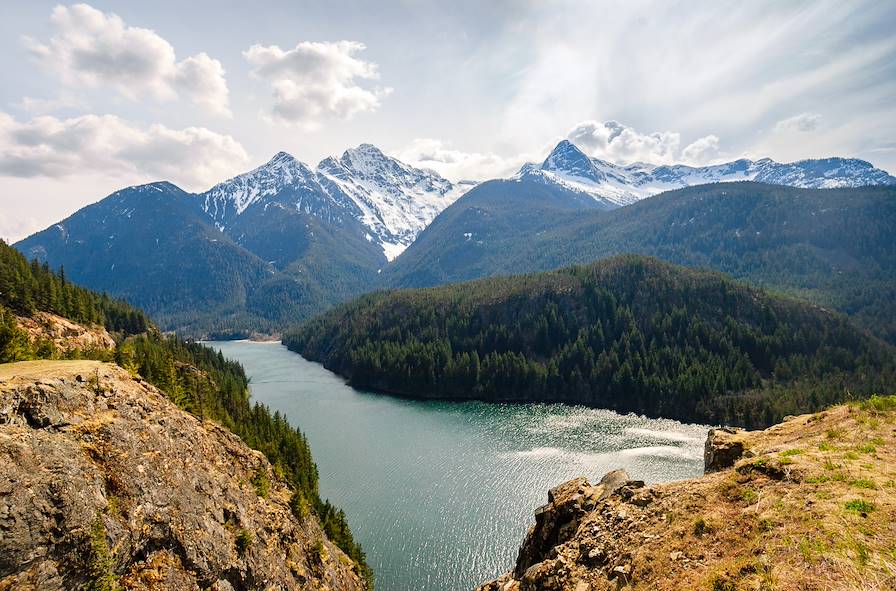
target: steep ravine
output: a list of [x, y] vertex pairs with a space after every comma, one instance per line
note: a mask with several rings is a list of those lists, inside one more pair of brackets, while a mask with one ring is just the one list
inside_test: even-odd
[[514, 570], [480, 587], [476, 591], [598, 591], [627, 589], [735, 591], [740, 590], [893, 590], [896, 583], [896, 397], [877, 397], [860, 404], [836, 407], [822, 413], [792, 418], [764, 431], [711, 430], [706, 447], [706, 474], [700, 478], [651, 486], [632, 479], [622, 470], [609, 473], [595, 486], [582, 477], [551, 489], [547, 504], [535, 511], [535, 522], [524, 538]]
[[354, 572], [352, 560], [326, 539], [314, 514], [299, 520], [289, 508], [290, 490], [261, 453], [253, 450], [222, 426], [181, 411], [156, 388], [115, 365], [90, 361], [38, 361], [0, 365], [0, 591], [73, 589], [214, 589], [220, 591], [258, 589], [319, 589], [361, 591], [365, 585]]

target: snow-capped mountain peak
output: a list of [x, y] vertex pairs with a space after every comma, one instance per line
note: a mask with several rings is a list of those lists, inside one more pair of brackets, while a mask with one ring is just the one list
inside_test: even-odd
[[557, 185], [567, 190], [589, 195], [607, 208], [622, 206], [664, 191], [695, 185], [720, 182], [753, 181], [807, 188], [855, 187], [866, 185], [896, 185], [896, 178], [862, 160], [837, 157], [805, 160], [783, 164], [766, 157], [758, 160], [739, 159], [728, 163], [699, 167], [680, 164], [670, 165], [654, 165], [640, 162], [627, 165], [619, 165], [587, 156], [568, 140], [562, 140], [542, 164], [525, 164], [513, 178]]
[[216, 185], [201, 195], [204, 209], [215, 221], [219, 228], [223, 228], [233, 217], [241, 214], [252, 205], [266, 197], [279, 194], [285, 187], [300, 188], [312, 188], [317, 184], [314, 171], [291, 155], [281, 151], [276, 154], [266, 163], [246, 173], [241, 174]]
[[573, 178], [587, 179], [597, 183], [604, 177], [589, 157], [571, 142], [567, 140], [563, 140], [558, 144], [541, 165], [541, 170], [547, 171]]
[[382, 246], [386, 258], [390, 261], [404, 250], [433, 218], [456, 199], [462, 190], [433, 171], [415, 168], [388, 156], [372, 144], [362, 144], [358, 147], [346, 150], [338, 160], [332, 157], [322, 160], [317, 169], [321, 183], [331, 195], [341, 194], [351, 199], [361, 212], [361, 222], [371, 230], [372, 235]]
[[374, 145], [365, 143], [345, 151], [340, 158], [326, 157], [313, 170], [286, 152], [279, 152], [265, 164], [217, 185], [202, 195], [204, 209], [222, 230], [251, 207], [276, 199], [281, 206], [294, 206], [311, 215], [318, 215], [331, 219], [341, 219], [342, 215], [333, 216], [336, 211], [355, 218], [367, 228], [367, 239], [380, 245], [386, 258], [390, 261], [403, 251], [432, 219], [468, 188], [468, 184], [454, 185], [433, 171], [415, 168], [386, 155]]

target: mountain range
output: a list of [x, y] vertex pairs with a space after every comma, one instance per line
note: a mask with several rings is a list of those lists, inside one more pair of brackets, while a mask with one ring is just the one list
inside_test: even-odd
[[[220, 183], [202, 193], [189, 193], [167, 182], [125, 188], [14, 245], [27, 256], [64, 269], [75, 282], [119, 296], [147, 310], [166, 329], [196, 336], [272, 333], [370, 289], [397, 286], [423, 286], [508, 272], [539, 270], [583, 260], [585, 253], [603, 256], [628, 248], [686, 264], [715, 265], [713, 257], [669, 255], [637, 244], [605, 241], [587, 223], [612, 224], [612, 220], [642, 216], [646, 226], [634, 226], [630, 238], [654, 236], [669, 221], [654, 214], [680, 198], [652, 195], [680, 187], [745, 180], [766, 183], [750, 185], [759, 193], [775, 190], [767, 184], [814, 188], [896, 185], [896, 178], [862, 160], [833, 158], [780, 164], [767, 159], [700, 167], [635, 164], [624, 166], [590, 158], [569, 141], [562, 141], [541, 164], [528, 164], [507, 180], [453, 183], [430, 170], [415, 168], [390, 157], [368, 143], [345, 151], [340, 158], [328, 157], [313, 168], [282, 151], [260, 167]], [[838, 207], [851, 194], [833, 193], [821, 200]], [[888, 214], [868, 221], [869, 227], [887, 229]], [[694, 216], [698, 223], [712, 224], [713, 212]], [[567, 239], [574, 230], [580, 240]]]
[[756, 161], [741, 159], [726, 163], [700, 167], [681, 165], [654, 165], [640, 162], [628, 165], [618, 165], [602, 160], [589, 157], [571, 142], [564, 140], [559, 143], [542, 164], [525, 164], [513, 179], [564, 187], [572, 191], [590, 195], [607, 209], [623, 206], [662, 192], [697, 185], [725, 182], [751, 181], [805, 188], [837, 188], [896, 184], [896, 178], [865, 161], [857, 159], [833, 158], [805, 160], [784, 164], [766, 158]]
[[311, 315], [334, 303], [363, 292], [376, 281], [378, 271], [403, 250], [430, 221], [469, 185], [451, 183], [432, 171], [414, 168], [387, 156], [367, 143], [334, 158], [326, 158], [314, 170], [283, 151], [256, 169], [219, 183], [204, 193], [191, 194], [164, 181], [123, 189], [15, 245], [26, 255], [65, 269], [75, 281], [125, 298], [152, 313], [162, 326], [189, 334], [224, 334], [277, 330], [282, 323]]
[[[455, 185], [431, 170], [414, 168], [384, 154], [372, 144], [362, 144], [356, 148], [346, 150], [340, 158], [328, 157], [312, 169], [285, 152], [279, 152], [267, 163], [251, 171], [218, 184], [199, 196], [204, 210], [222, 232], [238, 236], [251, 232], [256, 224], [243, 222], [244, 216], [251, 218], [259, 209], [293, 209], [336, 225], [348, 224], [353, 220], [363, 227], [363, 238], [379, 247], [387, 261], [394, 259], [437, 214], [457, 198], [467, 185]], [[274, 264], [284, 265], [285, 260], [274, 260]]]
[[426, 287], [492, 276], [544, 271], [571, 264], [580, 264], [623, 253], [647, 254], [683, 266], [716, 269], [743, 281], [844, 312], [880, 337], [896, 344], [896, 242], [891, 238], [896, 230], [896, 186], [831, 189], [804, 189], [748, 182], [702, 185], [666, 192], [614, 210], [570, 210], [546, 199], [546, 185], [507, 180], [482, 183], [440, 214], [403, 255], [384, 271], [382, 281], [394, 287]]

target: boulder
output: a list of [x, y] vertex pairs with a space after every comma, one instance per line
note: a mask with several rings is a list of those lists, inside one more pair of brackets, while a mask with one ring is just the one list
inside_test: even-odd
[[726, 427], [710, 429], [704, 446], [704, 472], [708, 473], [725, 469], [730, 467], [745, 454], [746, 449], [741, 429]]

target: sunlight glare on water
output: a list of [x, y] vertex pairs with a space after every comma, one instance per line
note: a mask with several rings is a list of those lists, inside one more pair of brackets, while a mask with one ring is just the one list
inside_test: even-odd
[[375, 574], [377, 591], [465, 591], [511, 568], [535, 508], [545, 503], [548, 489], [571, 478], [584, 475], [594, 482], [611, 469], [623, 468], [634, 478], [656, 483], [701, 475], [703, 446], [708, 427], [613, 413], [605, 410], [554, 404], [510, 405], [413, 401], [353, 390], [332, 373], [277, 344], [235, 341], [208, 343], [243, 364], [250, 378], [253, 399], [282, 412], [306, 434], [319, 469], [321, 495], [345, 510], [356, 539], [361, 542]]

